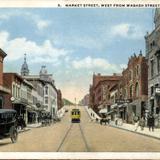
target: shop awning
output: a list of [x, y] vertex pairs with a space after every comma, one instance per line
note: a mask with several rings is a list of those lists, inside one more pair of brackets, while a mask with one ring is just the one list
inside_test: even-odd
[[107, 109], [105, 108], [104, 108], [100, 110], [99, 113], [107, 113]]
[[103, 105], [99, 105], [98, 108], [98, 109], [102, 109], [103, 107]]
[[115, 104], [111, 105], [111, 107], [112, 109], [118, 106], [116, 102]]
[[127, 107], [127, 104], [122, 104], [118, 105], [118, 108], [123, 108]]
[[109, 114], [108, 115], [115, 112], [115, 110], [114, 112], [113, 110], [108, 112], [105, 114]]

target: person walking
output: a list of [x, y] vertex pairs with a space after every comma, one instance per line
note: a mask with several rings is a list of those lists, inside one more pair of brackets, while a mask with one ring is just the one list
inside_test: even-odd
[[135, 125], [135, 131], [137, 131], [137, 130], [140, 125], [139, 121], [140, 123], [139, 118], [140, 117], [136, 117], [134, 121]]
[[143, 131], [145, 126], [145, 121], [144, 117], [142, 117], [139, 122], [139, 126], [141, 127], [141, 131]]
[[148, 119], [148, 123], [149, 131], [151, 131], [151, 128], [153, 132], [154, 130], [154, 126], [155, 120], [153, 115], [149, 115]]

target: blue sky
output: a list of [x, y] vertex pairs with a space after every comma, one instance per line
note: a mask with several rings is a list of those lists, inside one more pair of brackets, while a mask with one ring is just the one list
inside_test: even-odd
[[48, 72], [53, 74], [56, 86], [62, 90], [63, 97], [67, 98], [73, 101], [75, 97], [79, 100], [88, 92], [90, 83], [92, 83], [92, 77], [93, 73], [111, 74], [116, 72], [120, 73], [127, 63], [130, 56], [134, 53], [138, 53], [141, 49], [145, 55], [145, 44], [144, 37], [147, 31], [151, 32], [154, 27], [153, 20], [153, 9], [103, 9], [72, 9], [46, 8], [18, 9], [14, 8], [10, 9], [4, 8], [6, 9], [0, 9], [0, 46], [8, 55], [5, 60], [4, 70], [8, 72], [16, 72], [20, 73], [21, 64], [23, 63], [23, 59], [25, 52], [27, 55], [27, 60], [31, 74], [38, 74], [42, 64], [47, 66]]

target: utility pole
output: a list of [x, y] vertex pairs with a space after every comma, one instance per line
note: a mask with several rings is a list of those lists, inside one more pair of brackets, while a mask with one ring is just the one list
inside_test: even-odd
[[76, 104], [76, 96], [75, 99], [75, 109], [77, 105]]

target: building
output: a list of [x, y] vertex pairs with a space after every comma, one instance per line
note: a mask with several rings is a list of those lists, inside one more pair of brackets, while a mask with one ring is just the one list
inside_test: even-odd
[[5, 102], [6, 104], [4, 108], [13, 109], [14, 109], [17, 111], [17, 115], [23, 117], [26, 123], [27, 124], [32, 122], [33, 124], [32, 118], [34, 113], [35, 120], [34, 123], [36, 120], [37, 116], [35, 111], [37, 108], [33, 106], [33, 97], [34, 99], [33, 89], [35, 92], [35, 90], [32, 84], [27, 81], [21, 77], [21, 76], [16, 73], [4, 73], [3, 75], [4, 81], [4, 85], [10, 89], [12, 93], [5, 95]]
[[114, 74], [110, 76], [107, 76], [101, 75], [99, 72], [96, 76], [94, 73], [93, 78], [93, 83], [90, 87], [89, 106], [93, 108], [92, 109], [98, 113], [99, 113], [100, 110], [104, 108], [109, 108], [111, 106], [110, 99], [110, 95], [109, 88], [113, 85], [117, 83], [121, 79], [121, 75], [115, 74]]
[[154, 19], [154, 23], [155, 25], [154, 30], [149, 34], [148, 32], [145, 37], [146, 47], [146, 57], [148, 60], [148, 106], [149, 112], [153, 113], [155, 115], [156, 119], [156, 125], [160, 126], [160, 10], [158, 7], [155, 11]]
[[61, 90], [57, 90], [57, 100], [58, 110], [60, 110], [63, 106], [62, 95]]
[[83, 99], [79, 101], [79, 105], [85, 106], [89, 106], [89, 94], [86, 94], [83, 98]]
[[5, 96], [9, 94], [10, 94], [11, 90], [5, 86], [4, 85], [3, 80], [4, 82], [3, 73], [3, 63], [4, 59], [7, 55], [1, 48], [0, 50], [0, 110], [1, 108], [5, 108], [5, 106], [7, 106], [5, 99]]
[[148, 80], [147, 82], [148, 74], [148, 70], [147, 59], [143, 56], [141, 50], [138, 56], [135, 54], [129, 58], [128, 66], [127, 67], [122, 73], [123, 77], [122, 75], [121, 91], [121, 93], [122, 103], [124, 100], [127, 111], [127, 115], [126, 115], [128, 124], [129, 123], [132, 123], [135, 116], [141, 117], [145, 115], [145, 112], [147, 108], [148, 90]]
[[23, 77], [25, 79], [33, 85], [37, 92], [36, 94], [38, 95], [34, 96], [34, 105], [38, 106], [40, 110], [43, 110], [50, 113], [53, 116], [51, 117], [55, 117], [58, 109], [58, 96], [57, 98], [58, 93], [56, 87], [55, 87], [53, 78], [52, 74], [48, 74], [46, 67], [47, 66], [42, 66], [40, 71], [39, 74], [40, 75], [30, 75], [29, 72], [28, 66], [26, 60], [26, 56], [25, 54], [24, 62], [22, 65], [21, 70], [21, 74]]

